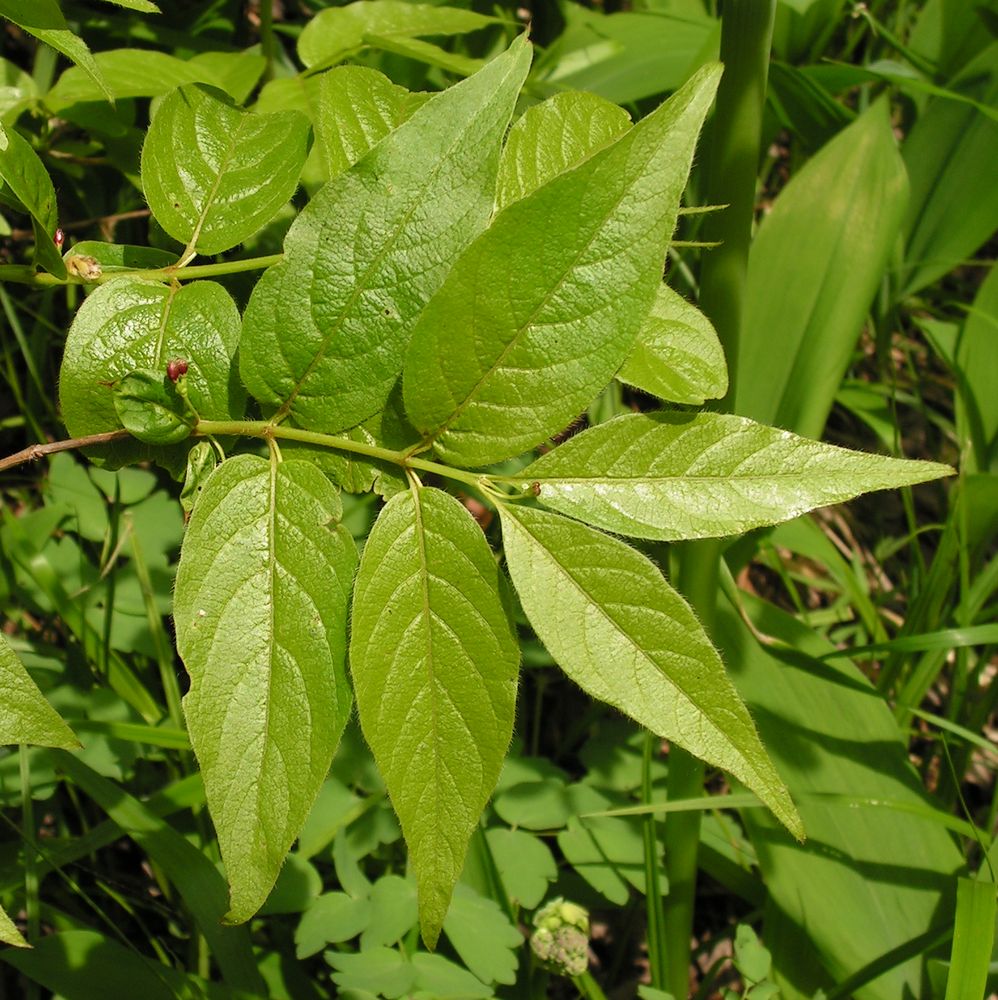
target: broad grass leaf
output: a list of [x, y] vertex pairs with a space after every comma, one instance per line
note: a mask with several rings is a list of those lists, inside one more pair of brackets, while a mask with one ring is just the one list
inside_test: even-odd
[[548, 49], [538, 68], [538, 80], [561, 88], [593, 92], [612, 102], [625, 104], [677, 89], [705, 62], [717, 58], [720, 24], [718, 19], [687, 9], [674, 13], [661, 9], [642, 11], [621, 11], [607, 15], [578, 3], [562, 8], [567, 27]]
[[341, 7], [330, 7], [321, 11], [307, 23], [298, 40], [298, 55], [306, 67], [327, 66], [368, 45], [371, 36], [409, 38], [463, 34], [498, 23], [497, 19], [460, 8], [403, 2], [399, 0], [360, 0]]
[[[911, 185], [911, 199], [904, 225], [907, 240], [906, 269], [901, 283], [906, 294], [919, 290], [948, 272], [977, 251], [993, 234], [998, 224], [998, 185], [994, 185], [994, 165], [998, 156], [998, 123], [974, 108], [939, 97], [932, 100], [911, 130], [902, 150]], [[993, 108], [998, 102], [998, 42], [993, 43], [973, 60], [951, 83], [950, 87]]]
[[[810, 998], [819, 987], [828, 990], [869, 963], [907, 945], [932, 928], [952, 928], [953, 874], [964, 869], [964, 856], [949, 831], [930, 819], [894, 810], [824, 804], [820, 792], [927, 806], [933, 805], [908, 758], [906, 741], [886, 704], [862, 674], [846, 659], [820, 662], [813, 658], [833, 651], [833, 647], [784, 612], [743, 594], [746, 609], [757, 629], [794, 647], [786, 651], [760, 646], [736, 611], [726, 605], [719, 606], [716, 635], [739, 691], [749, 705], [780, 774], [796, 798], [809, 838], [805, 844], [796, 843], [760, 810], [746, 810], [742, 816], [757, 852], [768, 894], [763, 938], [772, 954], [782, 994], [790, 1000]], [[853, 994], [860, 1000], [896, 1000], [901, 996], [923, 996], [921, 958], [897, 956], [898, 963]]]
[[[144, 1000], [175, 1000], [182, 996], [210, 996], [211, 984], [196, 976], [155, 961], [110, 937], [91, 930], [63, 930], [41, 936], [30, 949], [0, 950], [0, 958], [29, 979], [40, 984], [57, 996], [71, 997], [75, 1000], [108, 1000], [113, 997], [140, 997]], [[252, 954], [248, 961], [254, 965]]]
[[404, 370], [404, 396], [411, 421], [433, 441], [440, 456], [454, 465], [471, 466], [495, 463], [530, 449], [567, 425], [607, 384], [630, 352], [639, 328], [654, 299], [701, 124], [713, 98], [721, 68], [706, 67], [666, 103], [611, 145], [507, 208], [459, 260], [416, 324]]
[[970, 457], [970, 471], [998, 471], [998, 368], [995, 364], [995, 345], [998, 340], [998, 269], [993, 268], [980, 287], [957, 341], [955, 360], [959, 375], [957, 413], [958, 424], [964, 440], [969, 438], [974, 444], [974, 453]]
[[860, 453], [815, 441], [729, 414], [664, 412], [644, 414], [626, 414], [581, 433], [536, 460], [512, 480], [523, 485], [539, 483], [539, 499], [546, 506], [612, 532], [638, 537], [670, 541], [731, 535], [788, 520], [814, 508], [841, 502], [869, 491], [910, 485], [954, 473], [947, 465]]
[[497, 185], [496, 205], [499, 210], [524, 197], [610, 143], [630, 127], [630, 117], [624, 109], [591, 93], [579, 91], [565, 91], [529, 109], [514, 123], [504, 147]]
[[99, 89], [99, 96], [113, 102], [114, 96], [107, 84], [99, 67], [84, 40], [70, 30], [57, 0], [0, 0], [0, 17], [6, 18], [74, 62], [82, 73], [86, 74]]
[[393, 83], [381, 73], [368, 67], [342, 66], [321, 75], [314, 121], [316, 135], [328, 175], [332, 177], [348, 169], [381, 140], [410, 117], [432, 95], [411, 92]]
[[261, 229], [293, 195], [308, 151], [309, 123], [303, 115], [293, 111], [258, 114], [239, 109], [199, 83], [179, 88], [162, 101], [150, 125], [142, 152], [141, 174], [143, 189], [153, 215], [167, 233], [202, 254], [216, 254], [237, 245]]
[[724, 397], [728, 386], [727, 368], [723, 350], [714, 327], [701, 311], [668, 286], [662, 283], [658, 290], [650, 312], [642, 324], [632, 351], [617, 374], [619, 380], [665, 400], [690, 405], [702, 405], [706, 400]]
[[58, 212], [53, 184], [41, 161], [28, 142], [11, 127], [0, 126], [0, 177], [31, 217], [35, 240], [35, 259], [37, 264], [57, 277], [63, 278], [67, 275], [65, 265], [53, 239], [58, 223]]
[[996, 898], [994, 882], [990, 878], [974, 879], [964, 877], [958, 880], [957, 898], [954, 931], [945, 1000], [957, 1000], [985, 995], [990, 966], [996, 922]]
[[690, 608], [646, 557], [624, 543], [580, 523], [549, 512], [505, 504], [499, 507], [507, 564], [529, 622], [564, 671], [590, 695], [621, 710], [642, 725], [715, 766], [726, 769], [753, 790], [795, 836], [804, 835], [799, 816], [715, 650]]
[[[58, 750], [51, 753], [59, 769], [71, 779], [74, 785], [95, 801], [122, 832], [132, 839], [175, 887], [205, 940], [227, 985], [256, 993], [264, 986], [255, 963], [248, 929], [222, 926], [226, 903], [225, 883], [212, 860], [147, 805], [130, 795], [119, 785], [102, 776], [77, 756]], [[74, 987], [70, 986], [56, 991], [71, 996], [79, 995]], [[137, 988], [121, 995], [146, 995], [144, 990]], [[97, 982], [106, 987], [105, 981], [98, 977]], [[104, 997], [115, 995], [105, 992]]]
[[489, 221], [501, 141], [530, 61], [530, 46], [523, 36], [476, 75], [435, 96], [351, 168], [331, 180], [299, 215], [285, 239], [285, 261], [268, 270], [257, 284], [247, 306], [240, 357], [243, 381], [267, 413], [276, 411], [311, 429], [334, 432], [356, 425], [383, 407], [399, 373], [413, 323], [460, 253]]
[[0, 704], [0, 744], [29, 744], [72, 749], [79, 748], [80, 743], [68, 726], [51, 706], [30, 676], [4, 635], [0, 631], [0, 688], [4, 692]]
[[265, 901], [323, 783], [352, 703], [345, 668], [347, 602], [357, 558], [353, 540], [339, 522], [340, 502], [328, 480], [310, 464], [288, 461], [276, 465], [256, 456], [242, 455], [224, 462], [206, 482], [189, 523], [178, 568], [174, 609], [178, 648], [192, 680], [183, 705], [231, 889], [230, 922], [246, 921]]
[[491, 550], [473, 517], [453, 498], [437, 489], [422, 488], [394, 496], [384, 507], [365, 546], [354, 594], [350, 661], [361, 726], [375, 756], [403, 830], [418, 885], [421, 933], [431, 947], [436, 941], [464, 861], [468, 841], [497, 782], [512, 733], [519, 654], [499, 593], [498, 571]]
[[[213, 282], [194, 282], [183, 287], [123, 276], [98, 287], [79, 308], [67, 337], [59, 384], [61, 413], [71, 436], [80, 436], [112, 430], [122, 427], [114, 405], [114, 383], [137, 368], [165, 372], [169, 361], [179, 357], [189, 362], [186, 377], [189, 400], [200, 416], [206, 419], [241, 419], [246, 398], [233, 364], [240, 337], [240, 321], [237, 307], [222, 286]], [[119, 465], [150, 457], [150, 447], [135, 441], [102, 447], [98, 453], [107, 461]], [[164, 462], [182, 470], [187, 449], [181, 446], [171, 452], [155, 452]]]
[[880, 100], [818, 152], [787, 184], [759, 228], [750, 253], [737, 362], [735, 413], [817, 438], [821, 436], [829, 410], [895, 245], [907, 198], [907, 176], [896, 146], [886, 102]]

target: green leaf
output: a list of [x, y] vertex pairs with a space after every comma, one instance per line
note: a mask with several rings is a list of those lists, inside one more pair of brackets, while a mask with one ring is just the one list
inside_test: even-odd
[[[558, 88], [590, 91], [616, 103], [624, 104], [677, 89], [704, 63], [718, 56], [719, 20], [705, 15], [702, 4], [697, 4], [696, 9], [675, 11], [647, 4], [647, 11], [628, 10], [606, 15], [578, 4], [562, 8], [567, 28], [548, 50], [538, 69], [538, 80]], [[670, 0], [669, 9], [676, 5]]]
[[512, 126], [504, 148], [499, 172], [496, 201], [497, 209], [502, 209], [531, 193], [613, 141], [630, 128], [630, 117], [623, 109], [593, 94], [579, 91], [565, 91], [531, 108]]
[[495, 463], [532, 448], [571, 422], [613, 376], [628, 355], [661, 281], [661, 273], [700, 126], [710, 105], [721, 71], [716, 65], [703, 70], [665, 104], [608, 147], [506, 209], [459, 260], [416, 324], [405, 366], [404, 395], [408, 415], [448, 463], [467, 466]]
[[0, 179], [8, 185], [11, 191], [31, 217], [34, 232], [36, 263], [57, 277], [66, 277], [66, 269], [53, 239], [58, 223], [58, 215], [54, 186], [40, 159], [28, 143], [11, 127], [6, 128], [0, 123]]
[[[911, 293], [938, 279], [972, 254], [992, 236], [998, 223], [998, 191], [992, 181], [992, 166], [998, 153], [998, 123], [972, 107], [958, 105], [944, 98], [933, 99], [913, 127], [902, 150], [911, 184], [911, 200], [904, 227], [907, 238], [906, 271], [902, 280], [905, 293]], [[989, 106], [998, 104], [998, 42], [994, 42], [966, 66], [951, 86]]]
[[142, 153], [141, 175], [144, 191], [155, 218], [167, 233], [202, 254], [216, 254], [235, 246], [262, 228], [293, 195], [308, 151], [309, 127], [307, 119], [297, 112], [253, 113], [239, 109], [203, 85], [195, 84], [179, 88], [162, 102], [150, 125]]
[[0, 631], [0, 688], [3, 692], [0, 708], [0, 744], [30, 744], [75, 749], [81, 745], [68, 726], [49, 704], [18, 658], [4, 634]]
[[157, 5], [149, 0], [104, 0], [104, 2], [110, 3], [128, 9], [138, 11], [144, 13], [162, 13]]
[[[76, 756], [62, 751], [51, 751], [55, 762], [77, 787], [99, 804], [121, 831], [131, 838], [175, 887], [217, 963], [226, 983], [255, 993], [262, 985], [254, 960], [249, 934], [246, 928], [224, 927], [221, 921], [226, 901], [225, 885], [213, 861], [162, 818], [119, 786], [103, 777]], [[79, 995], [75, 986], [56, 990], [74, 996]], [[97, 982], [106, 985], [105, 981], [98, 977]], [[148, 995], [142, 989], [138, 995]]]
[[112, 102], [114, 97], [86, 43], [70, 30], [57, 0], [0, 0], [0, 16], [8, 19], [71, 60], [98, 86], [100, 95]]
[[498, 828], [491, 828], [485, 831], [485, 836], [504, 890], [512, 903], [530, 909], [537, 907], [547, 893], [549, 884], [557, 878], [557, 866], [551, 851], [541, 838], [521, 830]]
[[349, 170], [332, 179], [298, 216], [285, 241], [285, 261], [268, 270], [257, 284], [247, 306], [240, 357], [243, 381], [267, 412], [289, 413], [300, 425], [330, 433], [356, 425], [383, 407], [397, 378], [413, 324], [456, 257], [487, 223], [491, 210], [500, 143], [530, 61], [530, 47], [523, 36], [482, 71], [433, 98]]
[[622, 542], [556, 514], [504, 504], [499, 507], [508, 568], [531, 626], [565, 672], [589, 694], [623, 711], [644, 726], [713, 765], [726, 769], [746, 784], [798, 838], [804, 834], [797, 812], [716, 652], [690, 608], [666, 582], [651, 561]]
[[[829, 991], [857, 970], [886, 956], [888, 968], [854, 995], [876, 1000], [923, 995], [923, 959], [908, 949], [926, 930], [951, 923], [953, 872], [965, 870], [965, 861], [953, 835], [933, 819], [888, 809], [847, 807], [821, 801], [829, 793], [905, 802], [918, 808], [933, 805], [908, 757], [907, 737], [899, 732], [891, 710], [860, 671], [846, 660], [820, 662], [813, 658], [833, 651], [832, 645], [777, 608], [742, 593], [742, 613], [722, 602], [718, 609], [716, 638], [732, 664], [735, 682], [757, 718], [760, 732], [788, 786], [797, 798], [810, 840], [796, 844], [762, 810], [745, 810], [741, 815], [757, 849], [768, 895], [763, 936], [787, 997], [812, 997], [819, 987]], [[760, 633], [776, 638], [791, 648], [762, 645], [741, 617], [747, 612]]]
[[393, 497], [384, 507], [365, 546], [354, 595], [350, 660], [361, 724], [402, 825], [419, 891], [420, 920], [423, 937], [431, 947], [438, 937], [454, 885], [461, 872], [468, 841], [495, 786], [512, 733], [519, 654], [500, 598], [496, 562], [475, 520], [454, 498], [436, 489], [422, 488]]
[[18, 948], [29, 948], [30, 946], [18, 929], [5, 910], [0, 906], [0, 942]]
[[429, 94], [411, 93], [375, 70], [359, 66], [342, 66], [321, 75], [315, 119], [315, 132], [329, 177], [334, 176], [348, 169], [388, 134], [410, 118], [414, 111], [430, 98]]
[[495, 901], [480, 895], [467, 885], [458, 884], [444, 924], [444, 931], [465, 966], [479, 979], [487, 983], [512, 984], [516, 982], [517, 958], [516, 949], [524, 943], [520, 931], [509, 920]]
[[224, 462], [206, 483], [188, 526], [178, 569], [174, 611], [178, 648], [192, 680], [183, 705], [193, 746], [204, 776], [207, 797], [231, 889], [230, 923], [247, 920], [267, 898], [287, 852], [299, 832], [325, 778], [351, 705], [344, 664], [348, 594], [357, 558], [353, 540], [338, 523], [340, 503], [330, 483], [311, 465], [292, 461], [276, 464], [246, 454]]
[[58, 996], [71, 997], [75, 1000], [107, 1000], [111, 997], [141, 997], [145, 1000], [176, 1000], [180, 996], [209, 997], [211, 985], [204, 980], [148, 958], [133, 947], [126, 947], [117, 941], [91, 930], [65, 930], [41, 936], [31, 949], [0, 952], [0, 957], [31, 980], [41, 984]]
[[409, 38], [463, 34], [498, 23], [497, 19], [459, 8], [402, 2], [398, 0], [359, 0], [346, 6], [325, 8], [307, 23], [298, 40], [298, 55], [306, 67], [327, 66], [368, 45], [370, 36]]
[[375, 996], [404, 997], [412, 986], [416, 975], [413, 964], [397, 950], [384, 947], [354, 953], [326, 951], [324, 955], [326, 960], [336, 971], [332, 976], [333, 982], [343, 990], [351, 989], [369, 991]]
[[71, 256], [83, 255], [95, 259], [104, 272], [116, 269], [150, 269], [167, 267], [177, 263], [177, 255], [154, 247], [137, 246], [109, 243], [93, 240], [77, 242], [65, 253], [64, 260], [68, 260]]
[[416, 925], [418, 918], [417, 887], [409, 880], [396, 875], [385, 875], [378, 879], [371, 888], [370, 896], [371, 914], [369, 923], [362, 932], [360, 943], [361, 950], [394, 944], [403, 939], [410, 929]]
[[214, 447], [207, 441], [199, 441], [188, 452], [183, 485], [180, 496], [180, 501], [186, 519], [190, 517], [194, 507], [208, 479], [215, 470], [218, 463], [218, 455]]
[[[165, 372], [169, 360], [182, 359], [188, 362], [186, 378], [188, 395], [193, 407], [203, 419], [241, 419], [246, 397], [232, 364], [240, 338], [240, 320], [235, 304], [220, 284], [198, 281], [183, 287], [123, 276], [98, 287], [80, 307], [68, 334], [60, 378], [60, 406], [69, 434], [79, 436], [111, 430], [122, 426], [114, 405], [114, 384], [137, 368]], [[109, 461], [121, 465], [149, 455], [149, 447], [133, 442], [123, 442], [100, 451]], [[184, 458], [178, 459], [182, 471]]]
[[295, 931], [296, 957], [301, 960], [317, 953], [327, 944], [346, 941], [358, 935], [369, 923], [371, 916], [371, 905], [367, 898], [354, 898], [342, 892], [333, 892], [320, 895], [305, 912]]
[[[185, 60], [151, 49], [124, 48], [98, 53], [95, 60], [115, 100], [142, 97], [156, 97], [166, 95], [178, 87], [194, 83], [204, 83], [225, 90], [225, 82], [209, 65], [197, 60]], [[96, 88], [92, 80], [78, 69], [70, 68], [64, 73], [45, 97], [46, 106], [56, 112], [62, 112], [74, 105], [102, 100], [102, 92]]]
[[713, 326], [700, 310], [663, 283], [659, 288], [650, 312], [642, 324], [632, 351], [617, 374], [619, 380], [665, 400], [690, 405], [702, 405], [706, 399], [723, 398], [728, 386], [727, 368], [723, 351]]
[[123, 427], [140, 440], [155, 445], [176, 444], [190, 436], [197, 419], [178, 390], [178, 385], [168, 375], [158, 371], [138, 370], [123, 377], [114, 387], [114, 407]]
[[893, 252], [907, 199], [906, 172], [897, 149], [886, 101], [878, 101], [847, 128], [841, 131], [790, 180], [761, 224], [750, 253], [738, 356], [735, 413], [817, 438], [821, 436], [828, 413]]
[[730, 414], [663, 412], [645, 414], [626, 414], [587, 430], [544, 455], [511, 480], [525, 486], [531, 483], [542, 504], [612, 532], [638, 537], [669, 541], [730, 535], [791, 519], [814, 508], [841, 502], [868, 491], [899, 487], [954, 474], [950, 466], [860, 453], [807, 439]]
[[989, 880], [980, 881], [961, 877], [958, 881], [956, 915], [949, 973], [947, 980], [946, 1000], [959, 1000], [985, 994], [994, 937], [996, 909], [995, 884]]

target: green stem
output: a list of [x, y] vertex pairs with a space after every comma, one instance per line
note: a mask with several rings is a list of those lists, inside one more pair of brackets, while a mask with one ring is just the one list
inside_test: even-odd
[[[642, 819], [646, 884], [647, 932], [651, 985], [657, 989], [665, 989], [667, 977], [667, 959], [668, 949], [660, 878], [661, 854], [658, 839], [655, 814], [650, 812]], [[646, 805], [652, 805], [652, 761], [660, 746], [660, 738], [646, 730], [644, 737], [642, 768], [642, 802]]]
[[[731, 410], [735, 397], [740, 330], [760, 152], [762, 119], [776, 0], [726, 0], [723, 9], [720, 57], [725, 67], [718, 93], [706, 169], [705, 199], [708, 204], [730, 206], [707, 217], [702, 234], [705, 241], [721, 243], [705, 255], [700, 280], [700, 306], [713, 323], [724, 347], [729, 370], [729, 390], [719, 408]], [[667, 953], [666, 990], [679, 999], [688, 995], [690, 955], [696, 885], [701, 811], [668, 813], [665, 826], [665, 854], [670, 888], [663, 907]], [[684, 544], [679, 550], [678, 588], [689, 600], [709, 636], [713, 632], [722, 545], [715, 539]], [[669, 755], [668, 800], [702, 796], [705, 766], [682, 749], [671, 747]]]
[[404, 468], [417, 469], [465, 483], [480, 489], [488, 482], [488, 477], [420, 458], [407, 452], [397, 451], [346, 438], [277, 424], [267, 421], [220, 421], [202, 420], [197, 423], [196, 434], [208, 436], [237, 436], [287, 440], [353, 453], [398, 465]]
[[[18, 747], [22, 814], [22, 838], [24, 845], [25, 908], [27, 917], [26, 937], [29, 943], [37, 942], [40, 934], [39, 878], [36, 863], [36, 836], [28, 752], [28, 747], [22, 744]], [[27, 980], [26, 1000], [36, 1000], [40, 993], [37, 983]]]
[[599, 985], [589, 972], [587, 971], [572, 977], [573, 983], [581, 996], [587, 1000], [606, 1000], [606, 996]]
[[283, 254], [273, 254], [265, 256], [178, 268], [176, 265], [153, 269], [136, 269], [118, 268], [106, 271], [94, 279], [86, 280], [76, 275], [69, 275], [65, 278], [58, 278], [46, 272], [37, 272], [31, 265], [0, 265], [0, 282], [8, 282], [46, 287], [72, 285], [88, 285], [101, 284], [125, 276], [170, 282], [221, 276], [255, 270], [265, 269], [283, 260]]
[[259, 31], [261, 50], [266, 62], [263, 77], [263, 81], [269, 81], [273, 76], [274, 68], [275, 40], [273, 28], [273, 0], [261, 0], [260, 7], [260, 24]]

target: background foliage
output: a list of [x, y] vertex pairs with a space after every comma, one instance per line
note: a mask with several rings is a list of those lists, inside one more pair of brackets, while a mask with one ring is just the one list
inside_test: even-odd
[[[699, 995], [815, 997], [979, 996], [993, 987], [993, 742], [998, 439], [998, 284], [991, 269], [998, 212], [998, 5], [784, 0], [775, 4], [758, 144], [749, 146], [751, 241], [744, 274], [718, 278], [738, 210], [699, 213], [738, 171], [722, 157], [735, 128], [717, 112], [700, 145], [644, 345], [584, 415], [590, 429], [523, 470], [514, 461], [501, 474], [522, 488], [583, 452], [626, 446], [653, 461], [672, 425], [651, 415], [652, 393], [693, 407], [727, 392], [712, 326], [675, 296], [700, 302], [728, 347], [731, 413], [853, 448], [953, 463], [959, 477], [763, 528], [778, 517], [741, 517], [725, 550], [713, 638], [809, 833], [801, 845], [724, 774], [707, 772], [708, 798], [672, 795], [683, 759], [554, 672], [561, 636], [535, 636], [511, 595], [523, 659], [512, 748], [472, 841], [435, 953], [419, 945], [416, 891], [396, 817], [355, 717], [329, 720], [345, 729], [331, 772], [314, 776], [320, 790], [272, 893], [249, 924], [222, 925], [231, 905], [213, 827], [180, 705], [189, 679], [173, 649], [172, 595], [186, 512], [206, 481], [219, 499], [265, 471], [250, 442], [220, 480], [206, 479], [211, 449], [196, 452], [183, 509], [171, 476], [153, 464], [108, 471], [67, 453], [3, 473], [0, 560], [4, 742], [26, 744], [0, 758], [4, 832], [0, 878], [5, 940], [4, 975], [14, 993], [98, 996], [450, 997], [683, 994], [687, 978]], [[357, 4], [193, 2], [0, 3], [4, 44], [0, 86], [0, 308], [0, 452], [108, 426], [87, 395], [85, 332], [115, 344], [109, 313], [147, 316], [150, 341], [131, 344], [114, 378], [212, 343], [226, 363], [186, 390], [202, 418], [225, 420], [246, 398], [229, 373], [251, 291], [239, 368], [255, 399], [278, 406], [287, 398], [268, 332], [316, 263], [309, 220], [342, 208], [323, 187], [440, 92], [504, 50], [527, 17], [537, 51], [518, 104], [497, 200], [513, 207], [551, 178], [516, 153], [582, 113], [594, 148], [642, 120], [720, 51], [722, 15], [730, 38], [742, 4], [671, 0], [599, 5], [425, 7], [387, 0]], [[405, 485], [388, 466], [328, 455], [330, 475], [354, 494], [286, 464], [283, 488], [310, 496], [316, 516], [342, 517], [342, 526], [308, 572], [348, 576], [382, 502]], [[617, 541], [529, 507], [503, 510], [510, 573], [528, 613], [554, 589], [517, 582], [532, 537], [592, 555]], [[440, 396], [469, 370], [428, 374], [438, 328], [469, 321], [458, 282], [414, 337], [411, 352], [427, 378], [403, 388], [405, 408], [422, 431], [440, 427]], [[392, 389], [389, 316], [355, 372], [338, 366], [344, 410]], [[660, 938], [689, 877], [675, 839], [682, 838], [700, 872], [691, 953], [662, 972]], [[669, 542], [690, 537], [703, 508], [691, 503], [681, 534], [664, 522], [645, 530], [642, 550], [690, 593], [690, 556]], [[468, 510], [496, 537], [486, 499], [471, 486], [424, 498], [444, 537], [474, 528]], [[532, 928], [582, 936], [591, 969], [555, 976], [525, 941]], [[211, 279], [172, 290], [152, 278], [115, 286], [115, 267], [159, 269], [196, 253]], [[447, 431], [444, 456], [461, 466], [492, 460], [519, 428], [512, 420], [484, 444]], [[390, 499], [372, 541], [395, 553], [411, 492]], [[799, 510], [871, 488], [858, 465]], [[178, 163], [175, 149], [195, 149], [191, 120], [232, 141]], [[740, 337], [729, 337], [718, 282], [740, 285]], [[558, 428], [589, 400], [547, 400], [542, 386], [536, 404]], [[537, 250], [530, 240], [485, 257], [489, 267], [514, 267]], [[346, 428], [345, 418], [302, 397], [302, 419]], [[626, 534], [636, 515], [609, 502], [599, 526]], [[557, 174], [581, 155], [560, 142], [538, 159]], [[225, 203], [259, 177], [277, 179], [231, 214]], [[196, 520], [190, 530], [207, 560], [217, 536]], [[513, 659], [510, 639], [495, 627], [496, 662]], [[560, 896], [589, 909], [589, 918], [544, 904]], [[591, 106], [559, 104], [575, 88], [591, 94]], [[178, 616], [199, 606], [181, 580]], [[354, 619], [355, 656], [362, 657], [367, 623]], [[149, 449], [130, 441], [118, 458], [144, 459]], [[439, 203], [451, 221], [476, 207]], [[749, 439], [730, 476], [761, 448]], [[362, 569], [357, 586], [376, 591], [380, 579]], [[573, 492], [548, 501], [571, 515]], [[437, 126], [456, 129], [456, 107]]]

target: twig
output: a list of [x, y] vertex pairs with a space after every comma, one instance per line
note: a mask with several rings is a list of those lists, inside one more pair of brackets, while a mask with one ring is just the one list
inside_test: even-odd
[[19, 452], [0, 459], [0, 472], [7, 470], [28, 462], [36, 460], [50, 454], [123, 440], [132, 437], [127, 430], [122, 429], [114, 431], [104, 432], [77, 438], [32, 445]]

